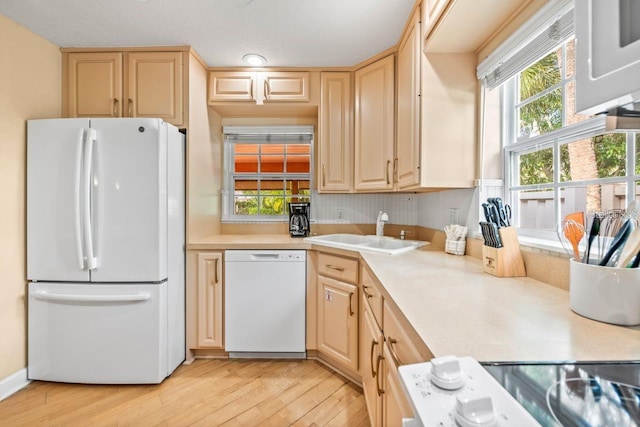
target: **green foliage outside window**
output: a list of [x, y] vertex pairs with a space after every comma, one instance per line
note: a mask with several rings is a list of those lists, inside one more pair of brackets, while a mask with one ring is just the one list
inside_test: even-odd
[[[563, 106], [562, 89], [557, 88], [542, 96], [521, 106], [519, 110], [519, 132], [521, 136], [529, 135], [542, 134], [562, 127]], [[595, 137], [590, 140], [595, 154], [598, 178], [603, 178], [615, 176], [624, 176], [626, 172], [626, 146], [624, 133], [616, 133]], [[560, 50], [551, 53], [521, 73], [520, 78], [520, 99], [524, 101], [559, 83], [561, 78], [558, 58], [562, 58]], [[553, 152], [551, 148], [520, 155], [520, 185], [528, 185], [548, 183], [553, 182]], [[568, 145], [564, 144], [560, 150], [560, 181], [571, 181], [571, 162], [581, 162], [581, 158], [570, 158]], [[567, 99], [567, 103], [574, 102], [574, 99]], [[637, 165], [637, 174], [640, 169]]]

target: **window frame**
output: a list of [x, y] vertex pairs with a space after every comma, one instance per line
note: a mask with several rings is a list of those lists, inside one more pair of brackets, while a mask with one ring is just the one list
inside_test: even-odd
[[[311, 201], [312, 190], [314, 185], [314, 141], [315, 137], [313, 126], [245, 126], [239, 127], [225, 126], [223, 130], [223, 168], [222, 213], [221, 221], [239, 223], [288, 222], [289, 216], [288, 209], [285, 204], [284, 214], [278, 215], [243, 215], [235, 213], [235, 182], [243, 180], [254, 180], [258, 182], [265, 180], [273, 180], [282, 181], [285, 203], [288, 197], [295, 197], [301, 194], [287, 196], [287, 182], [294, 181], [309, 181], [308, 195], [303, 195], [305, 201]], [[234, 171], [235, 159], [235, 152], [234, 148], [236, 141], [231, 140], [228, 135], [253, 135], [257, 140], [247, 141], [237, 141], [240, 143], [271, 144], [279, 144], [283, 145], [304, 143], [309, 145], [309, 173], [283, 173], [263, 172], [251, 173]], [[295, 142], [278, 140], [283, 135], [307, 135], [309, 140]], [[283, 154], [283, 161], [286, 169], [286, 147]], [[260, 136], [264, 136], [264, 140], [259, 141]], [[257, 195], [259, 201], [264, 196]], [[260, 163], [262, 152], [258, 156]]]
[[[605, 115], [598, 115], [570, 125], [566, 124], [567, 99], [566, 90], [568, 85], [575, 81], [575, 72], [567, 79], [566, 62], [567, 55], [566, 44], [573, 36], [566, 40], [559, 41], [555, 49], [563, 45], [563, 57], [560, 82], [552, 86], [524, 101], [519, 100], [519, 78], [522, 70], [512, 77], [501, 86], [501, 105], [503, 122], [501, 131], [503, 172], [505, 188], [505, 199], [512, 205], [514, 221], [520, 235], [558, 242], [556, 230], [528, 228], [519, 227], [521, 215], [518, 195], [519, 191], [549, 189], [553, 191], [553, 209], [555, 228], [559, 227], [562, 221], [561, 202], [561, 190], [565, 188], [585, 187], [591, 185], [604, 185], [616, 183], [626, 183], [626, 201], [635, 200], [635, 183], [640, 180], [640, 175], [636, 173], [636, 136], [638, 132], [622, 130], [618, 133], [626, 133], [626, 172], [624, 176], [611, 177], [583, 180], [561, 181], [561, 147], [572, 142], [607, 134]], [[561, 86], [562, 96], [562, 127], [546, 133], [530, 137], [519, 135], [519, 121], [518, 108], [556, 89]], [[519, 185], [519, 166], [518, 155], [542, 150], [546, 148], [553, 148], [553, 180], [547, 183]]]

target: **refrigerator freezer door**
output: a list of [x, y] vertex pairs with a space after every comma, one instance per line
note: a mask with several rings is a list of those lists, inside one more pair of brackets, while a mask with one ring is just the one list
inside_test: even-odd
[[167, 334], [166, 299], [167, 284], [139, 284], [97, 285], [50, 283], [29, 283], [28, 362], [28, 378], [36, 380], [106, 384], [159, 383], [167, 376]]
[[89, 128], [89, 119], [48, 119], [28, 121], [27, 164], [27, 275], [29, 280], [72, 281], [89, 281], [89, 272], [83, 266], [83, 251], [81, 205], [81, 183], [83, 167], [83, 138], [85, 130]]
[[132, 118], [106, 119], [91, 119], [91, 128], [96, 131], [96, 141], [94, 145], [94, 171], [92, 183], [92, 212], [94, 232], [95, 255], [97, 259], [97, 268], [91, 271], [91, 282], [157, 282], [167, 279], [167, 126], [160, 119], [146, 119]]

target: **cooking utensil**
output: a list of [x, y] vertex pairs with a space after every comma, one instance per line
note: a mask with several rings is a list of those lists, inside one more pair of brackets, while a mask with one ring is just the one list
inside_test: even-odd
[[565, 217], [565, 221], [573, 221], [580, 225], [584, 228], [585, 223], [584, 218], [584, 212], [576, 212], [568, 214]]
[[592, 244], [594, 240], [599, 234], [601, 221], [599, 215], [595, 214], [592, 221], [588, 237], [588, 239], [583, 262], [588, 264], [590, 256], [590, 251]]
[[490, 223], [489, 225], [491, 234], [494, 240], [496, 249], [497, 248], [502, 248], [503, 246], [500, 235], [498, 230], [499, 226], [495, 223]]
[[633, 259], [636, 255], [640, 249], [640, 228], [635, 228], [629, 235], [625, 242], [618, 260], [615, 264], [615, 267], [622, 268], [626, 267]]
[[629, 268], [638, 268], [640, 265], [640, 250], [636, 255], [634, 260], [633, 260], [632, 264], [630, 264]]
[[496, 208], [498, 213], [499, 225], [506, 227], [510, 226], [511, 210], [510, 205], [504, 205], [502, 199], [499, 197], [493, 199], [493, 203]]
[[607, 266], [609, 262], [614, 255], [618, 250], [625, 242], [632, 230], [635, 227], [630, 219], [627, 219], [614, 238], [608, 250], [600, 262], [599, 266]]
[[570, 243], [573, 250], [573, 259], [579, 261], [580, 259], [580, 255], [578, 247], [581, 240], [584, 236], [584, 226], [575, 221], [570, 219], [564, 223], [562, 232], [564, 236], [568, 241]]
[[497, 224], [490, 222], [480, 222], [481, 229], [485, 243], [485, 246], [488, 246], [498, 248], [502, 247], [502, 244], [498, 230]]

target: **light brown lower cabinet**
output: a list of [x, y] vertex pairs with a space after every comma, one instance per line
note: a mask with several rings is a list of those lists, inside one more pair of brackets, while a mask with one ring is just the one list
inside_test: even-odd
[[417, 346], [415, 339], [404, 327], [403, 321], [394, 308], [384, 297], [365, 269], [361, 267], [361, 281], [363, 285], [362, 349], [361, 356], [363, 389], [371, 423], [373, 427], [380, 426], [388, 427], [401, 426], [403, 418], [413, 418], [414, 414], [404, 392], [398, 372], [399, 366], [431, 360], [432, 355], [424, 345]]
[[197, 255], [197, 344], [198, 348], [210, 348], [223, 349], [223, 277], [222, 264], [223, 254], [220, 252], [199, 252]]
[[382, 348], [384, 344], [384, 338], [382, 333], [377, 324], [366, 297], [363, 300], [362, 332], [362, 350], [361, 354], [362, 378], [362, 385], [369, 416], [372, 426], [377, 426], [382, 425], [382, 387], [381, 382], [382, 376], [378, 374], [382, 366], [383, 359], [382, 352]]
[[318, 275], [318, 309], [317, 318], [318, 326], [317, 343], [318, 351], [323, 355], [338, 363], [342, 367], [354, 372], [358, 372], [358, 286], [332, 279]]

